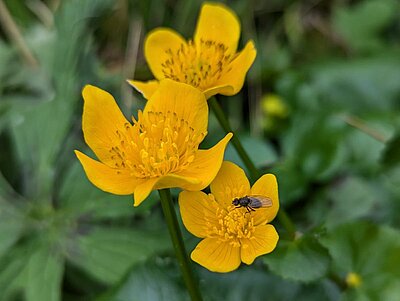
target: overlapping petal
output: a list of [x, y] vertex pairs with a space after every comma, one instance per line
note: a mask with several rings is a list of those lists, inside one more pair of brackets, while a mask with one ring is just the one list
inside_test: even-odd
[[198, 263], [203, 266], [207, 267], [211, 271], [224, 273], [232, 271], [238, 268], [241, 262], [240, 255], [240, 251], [239, 247], [233, 246], [229, 244], [224, 243], [220, 241], [216, 238], [205, 238], [197, 245], [195, 249], [191, 254], [192, 260]]
[[166, 112], [172, 112], [176, 113], [177, 117], [185, 121], [199, 133], [204, 133], [207, 131], [208, 119], [208, 106], [204, 96], [200, 91], [187, 84], [177, 82], [167, 79], [161, 81], [159, 87], [146, 104], [144, 111], [144, 116], [148, 111], [168, 113]]
[[212, 195], [208, 195], [201, 191], [191, 192], [187, 191], [183, 191], [179, 196], [179, 204], [181, 212], [181, 216], [184, 224], [187, 229], [194, 235], [198, 237], [202, 238], [206, 237], [207, 233], [207, 223], [218, 223], [216, 212], [218, 204], [215, 201]]
[[148, 34], [145, 41], [144, 53], [147, 61], [152, 72], [155, 77], [159, 80], [165, 78], [163, 71], [163, 64], [169, 59], [168, 51], [175, 51], [185, 44], [186, 42], [181, 35], [174, 31], [170, 29], [166, 28], [157, 28]]
[[236, 51], [240, 35], [240, 23], [235, 13], [229, 8], [221, 3], [205, 3], [202, 7], [194, 36], [195, 43], [199, 43], [201, 40], [205, 41], [209, 40], [221, 43], [227, 46], [230, 53], [235, 53]]
[[84, 100], [83, 116], [82, 121], [82, 127], [85, 141], [101, 161], [106, 164], [111, 165], [113, 161], [111, 157], [110, 149], [121, 141], [118, 133], [124, 133], [126, 129], [125, 125], [128, 123], [111, 94], [94, 86], [88, 85], [84, 87], [82, 92]]
[[249, 265], [252, 264], [256, 257], [272, 252], [275, 248], [277, 244], [279, 237], [273, 225], [267, 225], [261, 225], [255, 228], [254, 236], [250, 239], [242, 239], [241, 244], [242, 244], [241, 251], [241, 261]]
[[198, 178], [201, 182], [195, 184], [180, 186], [185, 189], [190, 191], [194, 191], [201, 190], [207, 187], [216, 176], [222, 164], [225, 150], [228, 143], [232, 137], [232, 133], [229, 133], [213, 147], [207, 150], [198, 150], [195, 158], [188, 168], [176, 174], [185, 177], [191, 177]]
[[131, 80], [127, 80], [128, 83], [139, 92], [142, 94], [145, 99], [150, 99], [151, 97], [154, 93], [159, 87], [159, 81], [155, 80], [151, 80], [146, 82]]
[[108, 192], [115, 194], [122, 195], [132, 194], [135, 190], [138, 185], [143, 184], [144, 180], [136, 178], [130, 175], [129, 171], [125, 169], [118, 169], [112, 168], [87, 156], [79, 151], [75, 151], [75, 153], [82, 165], [89, 180], [96, 186], [102, 190]]
[[228, 161], [224, 161], [217, 175], [213, 181], [210, 186], [211, 192], [215, 197], [217, 201], [222, 206], [226, 208], [232, 205], [233, 198], [242, 197], [250, 194], [250, 184], [244, 172], [241, 168], [234, 164]]
[[251, 189], [251, 195], [260, 195], [268, 197], [272, 200], [272, 207], [266, 208], [259, 212], [260, 214], [256, 218], [255, 223], [260, 224], [268, 222], [268, 223], [272, 221], [278, 213], [280, 204], [279, 205], [278, 186], [276, 178], [273, 174], [267, 174], [259, 178], [256, 182]]
[[223, 74], [217, 83], [221, 85], [225, 84], [229, 84], [231, 88], [224, 91], [223, 90], [221, 94], [229, 96], [237, 94], [242, 88], [244, 83], [245, 77], [248, 71], [252, 65], [255, 59], [256, 55], [256, 50], [253, 41], [249, 41], [244, 48], [236, 57], [230, 64], [230, 71]]

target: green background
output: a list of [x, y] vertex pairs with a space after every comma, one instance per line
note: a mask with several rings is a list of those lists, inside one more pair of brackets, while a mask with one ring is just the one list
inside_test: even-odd
[[[238, 15], [242, 24], [241, 48], [248, 39], [254, 39], [257, 49], [257, 57], [241, 93], [232, 97], [219, 97], [220, 102], [253, 160], [265, 172], [274, 172], [278, 179], [281, 204], [296, 224], [296, 239], [292, 241], [277, 220], [273, 222], [281, 237], [275, 252], [258, 258], [252, 266], [242, 265], [237, 271], [226, 274], [212, 273], [194, 263], [204, 300], [349, 300], [399, 300], [400, 288], [400, 3], [394, 0], [235, 1], [227, 3]], [[19, 50], [3, 23], [0, 32], [0, 300], [54, 301], [63, 300], [138, 300], [189, 300], [184, 286], [166, 228], [157, 194], [153, 193], [140, 207], [134, 209], [132, 197], [114, 196], [100, 191], [89, 182], [73, 153], [74, 148], [90, 153], [83, 141], [81, 129], [82, 98], [80, 93], [83, 86], [90, 83], [111, 92], [127, 116], [134, 114], [146, 104], [142, 97], [125, 83], [126, 78], [145, 80], [153, 78], [143, 56], [143, 39], [148, 31], [158, 26], [171, 27], [189, 39], [193, 33], [202, 1], [191, 0], [117, 0], [22, 1], [8, 0], [4, 2], [34, 59], [29, 61]], [[208, 135], [201, 147], [208, 148], [225, 135], [211, 114]], [[263, 109], [265, 98], [271, 94], [277, 95], [288, 114], [279, 114]], [[349, 287], [345, 280], [350, 271], [359, 274], [363, 283], [357, 288]], [[182, 228], [189, 253], [199, 241]], [[225, 158], [243, 166], [234, 149], [229, 145]]]

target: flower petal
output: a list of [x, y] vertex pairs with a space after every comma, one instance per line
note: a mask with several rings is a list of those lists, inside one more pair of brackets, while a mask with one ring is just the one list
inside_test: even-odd
[[188, 185], [182, 188], [187, 190], [194, 191], [202, 190], [210, 184], [217, 174], [221, 166], [223, 159], [226, 146], [229, 141], [233, 135], [232, 133], [228, 133], [226, 136], [213, 147], [207, 150], [198, 150], [195, 158], [193, 162], [184, 170], [176, 174], [185, 177], [191, 177], [199, 179], [201, 182], [196, 184]]
[[149, 99], [159, 87], [159, 82], [156, 80], [152, 80], [145, 82], [138, 81], [132, 80], [127, 80], [128, 83], [139, 92], [142, 94], [145, 99]]
[[213, 272], [217, 272], [224, 273], [232, 271], [238, 268], [240, 264], [240, 248], [232, 246], [229, 242], [222, 242], [215, 238], [205, 238], [198, 244], [191, 254], [192, 260], [203, 266], [209, 270]]
[[229, 85], [219, 85], [210, 88], [204, 91], [203, 92], [207, 100], [208, 99], [216, 94], [231, 95], [232, 95], [233, 91], [233, 87]]
[[186, 189], [186, 187], [190, 187], [193, 185], [197, 185], [201, 183], [201, 180], [195, 177], [182, 176], [177, 174], [169, 174], [160, 178], [158, 182], [156, 183], [155, 188], [156, 189], [161, 189], [178, 187], [184, 189]]
[[139, 185], [137, 185], [134, 191], [134, 206], [136, 207], [140, 205], [149, 195], [154, 188], [155, 185], [159, 178], [148, 178], [143, 180], [143, 182]]
[[256, 257], [272, 252], [275, 248], [277, 244], [279, 238], [278, 234], [275, 229], [272, 225], [263, 225], [256, 227], [253, 238], [249, 239], [241, 239], [241, 261], [249, 265], [252, 264]]
[[250, 184], [244, 172], [240, 167], [233, 163], [228, 161], [224, 161], [217, 175], [210, 185], [211, 192], [215, 197], [218, 203], [225, 208], [231, 206], [234, 198], [243, 197], [250, 194]]
[[204, 133], [207, 131], [208, 117], [208, 106], [204, 95], [198, 89], [186, 84], [177, 82], [167, 79], [161, 81], [159, 87], [146, 104], [144, 111], [144, 116], [148, 111], [159, 112], [175, 112], [178, 118], [185, 121], [199, 133]]
[[166, 28], [157, 28], [148, 34], [145, 41], [144, 52], [146, 60], [154, 76], [159, 80], [164, 78], [163, 68], [162, 64], [164, 64], [170, 57], [167, 53], [168, 50], [172, 50], [173, 52], [181, 47], [182, 44], [187, 44], [183, 37], [176, 32], [170, 29]]
[[195, 42], [198, 43], [202, 40], [205, 41], [209, 40], [222, 43], [228, 47], [228, 53], [235, 53], [237, 48], [238, 42], [240, 35], [240, 23], [238, 18], [232, 10], [226, 6], [220, 3], [211, 4], [210, 2], [202, 6], [194, 37]]
[[222, 75], [218, 82], [219, 85], [230, 85], [233, 89], [228, 91], [224, 91], [223, 95], [228, 95], [228, 96], [236, 94], [240, 91], [243, 86], [245, 77], [247, 73], [254, 61], [256, 56], [256, 50], [253, 41], [249, 41], [244, 48], [230, 64], [230, 71]]
[[178, 187], [183, 189], [187, 186], [195, 185], [201, 182], [196, 178], [184, 177], [179, 175], [173, 174], [169, 174], [164, 176], [156, 178], [152, 178], [144, 179], [144, 182], [140, 185], [137, 186], [134, 192], [134, 206], [138, 206], [142, 202], [144, 201], [151, 192], [153, 190]]
[[129, 170], [119, 169], [114, 169], [102, 163], [95, 160], [76, 150], [75, 149], [75, 153], [82, 165], [84, 169], [89, 180], [96, 186], [102, 190], [115, 194], [122, 195], [132, 194], [137, 186], [141, 184], [143, 180], [131, 176]]
[[271, 222], [275, 217], [279, 209], [279, 205], [278, 186], [276, 178], [273, 174], [267, 174], [259, 178], [256, 182], [251, 189], [251, 195], [260, 195], [268, 197], [272, 200], [272, 207], [260, 209], [258, 209], [254, 212], [254, 221], [255, 225], [263, 224]]
[[113, 162], [110, 151], [112, 147], [120, 144], [121, 140], [117, 132], [122, 133], [126, 132], [125, 124], [128, 123], [112, 96], [107, 92], [94, 86], [88, 85], [84, 87], [82, 92], [84, 100], [84, 105], [82, 121], [82, 127], [85, 141], [99, 159], [101, 161], [106, 164], [111, 166]]
[[182, 219], [186, 229], [194, 235], [198, 237], [202, 238], [206, 237], [207, 233], [208, 224], [210, 223], [218, 225], [218, 220], [216, 214], [217, 209], [218, 205], [215, 201], [212, 195], [208, 195], [200, 191], [192, 192], [184, 191], [179, 194], [179, 205]]

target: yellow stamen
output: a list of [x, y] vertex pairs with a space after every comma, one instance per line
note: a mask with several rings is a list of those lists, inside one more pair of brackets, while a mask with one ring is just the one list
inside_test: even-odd
[[213, 85], [220, 79], [222, 75], [231, 70], [230, 64], [233, 59], [233, 56], [227, 52], [228, 49], [226, 45], [209, 40], [205, 41], [201, 40], [197, 45], [194, 41], [190, 41], [186, 44], [181, 44], [181, 47], [175, 51], [169, 49], [165, 52], [170, 56], [162, 65], [162, 70], [165, 78], [169, 78], [173, 80], [189, 84], [198, 88], [201, 90], [205, 90]]
[[[254, 221], [252, 215], [247, 213], [245, 209], [241, 208], [236, 208], [233, 205], [226, 209], [219, 207], [215, 208], [218, 219], [218, 224], [212, 223], [207, 223], [207, 233], [209, 237], [216, 237], [225, 242], [229, 242], [231, 244], [236, 247], [240, 246], [240, 239], [251, 239], [255, 231]], [[210, 199], [214, 196], [209, 195]]]
[[186, 169], [191, 162], [193, 162], [198, 146], [203, 139], [206, 133], [198, 133], [191, 127], [187, 121], [178, 118], [176, 113], [169, 111], [165, 114], [161, 112], [149, 112], [145, 115], [139, 110], [138, 120], [133, 119], [134, 125], [127, 123], [125, 133], [118, 132], [116, 136], [120, 139], [110, 150], [112, 160], [115, 168], [129, 168], [134, 176], [140, 178], [146, 178], [157, 177]]

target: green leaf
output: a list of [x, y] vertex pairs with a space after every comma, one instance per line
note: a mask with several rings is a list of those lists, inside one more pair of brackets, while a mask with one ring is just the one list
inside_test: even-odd
[[[330, 177], [342, 169], [346, 158], [346, 153], [343, 144], [339, 143], [344, 134], [344, 125], [336, 115], [330, 116], [325, 113], [313, 114], [313, 112], [305, 112], [299, 111], [293, 118], [292, 126], [283, 139], [283, 148], [286, 158], [291, 161], [291, 164], [297, 167], [295, 171], [302, 174], [305, 178], [324, 180]], [[304, 118], [304, 116], [308, 114], [311, 116]]]
[[[400, 92], [400, 88], [398, 84], [400, 80], [400, 57], [398, 51], [379, 53], [379, 55], [372, 57], [354, 59], [350, 61], [346, 60], [332, 60], [313, 66], [310, 71], [310, 88], [317, 96], [317, 108], [329, 109], [331, 115], [333, 110], [338, 110], [347, 112], [353, 112], [357, 116], [361, 116], [361, 114], [383, 112], [388, 116], [397, 116], [393, 111], [396, 107], [398, 102], [397, 97]], [[303, 105], [309, 104], [310, 100], [306, 98]]]
[[387, 167], [392, 167], [400, 163], [400, 134], [398, 133], [387, 143], [381, 158], [382, 163]]
[[350, 272], [358, 274], [361, 278], [362, 284], [354, 290], [350, 290], [346, 295], [355, 297], [352, 299], [349, 297], [345, 300], [379, 300], [382, 298], [381, 291], [390, 299], [381, 299], [384, 300], [397, 300], [392, 297], [400, 294], [400, 288], [398, 285], [400, 274], [400, 258], [398, 255], [400, 251], [400, 232], [394, 229], [365, 222], [354, 222], [338, 227], [329, 232], [326, 236], [321, 239], [321, 243], [328, 249], [333, 259], [334, 272], [344, 277]]
[[330, 261], [329, 255], [326, 249], [310, 234], [300, 237], [293, 241], [286, 241], [280, 240], [276, 249], [270, 254], [263, 257], [264, 261], [273, 272], [286, 279], [304, 282], [314, 281], [323, 277], [327, 273]]
[[89, 215], [93, 218], [113, 218], [123, 216], [132, 216], [136, 208], [133, 208], [133, 201], [132, 196], [119, 196], [104, 192], [89, 182], [83, 169], [76, 159], [72, 165], [68, 170], [62, 182], [58, 197], [61, 208], [65, 210], [70, 211], [75, 215]]
[[[240, 140], [243, 146], [256, 167], [263, 167], [268, 166], [277, 161], [277, 156], [276, 152], [271, 145], [263, 139], [250, 136], [246, 135], [240, 135]], [[240, 158], [232, 144], [230, 143], [227, 147], [225, 154], [225, 159], [236, 163], [244, 168], [244, 164]]]
[[354, 220], [372, 213], [378, 203], [382, 202], [381, 196], [375, 187], [373, 183], [368, 182], [359, 178], [350, 177], [337, 185], [330, 187], [328, 194], [329, 199], [333, 201], [325, 217], [327, 227], [331, 227], [335, 225], [342, 224], [349, 221]]
[[25, 283], [26, 283], [25, 278], [26, 271], [25, 267], [27, 266], [29, 258], [29, 254], [25, 248], [13, 248], [5, 257], [0, 260], [0, 301], [7, 301], [12, 300], [10, 297], [23, 290]]
[[133, 266], [131, 271], [127, 277], [117, 289], [111, 294], [107, 298], [103, 298], [97, 301], [113, 300], [111, 301], [145, 301], [178, 300], [189, 300], [189, 296], [182, 283], [180, 271], [178, 270], [178, 266], [172, 265], [170, 260], [158, 258], [156, 261], [151, 261]]
[[[35, 89], [27, 94], [35, 97], [38, 101], [31, 103], [24, 102], [20, 103], [16, 102], [12, 107], [11, 130], [14, 140], [19, 162], [23, 168], [23, 174], [26, 183], [24, 193], [32, 198], [48, 202], [51, 198], [57, 156], [62, 149], [68, 132], [70, 128], [75, 105], [79, 98], [80, 83], [76, 74], [80, 74], [78, 62], [90, 40], [83, 38], [89, 21], [101, 7], [103, 8], [112, 1], [78, 1], [74, 0], [62, 4], [55, 17], [55, 26], [56, 38], [51, 44], [47, 35], [44, 45], [42, 40], [32, 44], [39, 57], [41, 68], [37, 76], [25, 76], [25, 85], [29, 85], [33, 78], [44, 76], [46, 80], [41, 82], [40, 88], [46, 87], [45, 93], [35, 94]], [[21, 68], [24, 75], [30, 72]], [[46, 49], [43, 55], [42, 47]], [[50, 88], [49, 83], [54, 83]]]
[[140, 207], [133, 207], [133, 199], [132, 195], [124, 196], [110, 194], [102, 191], [90, 183], [82, 167], [74, 157], [75, 161], [67, 172], [61, 186], [58, 199], [62, 208], [71, 212], [75, 215], [89, 215], [93, 220], [98, 219], [107, 219], [121, 217], [128, 217], [137, 214], [150, 214], [150, 208], [159, 200], [157, 194], [152, 193]]
[[29, 260], [27, 267], [26, 300], [29, 301], [56, 301], [61, 300], [61, 284], [64, 268], [64, 261], [60, 255], [54, 252], [47, 245], [32, 254]]
[[105, 283], [114, 283], [119, 280], [128, 270], [133, 265], [144, 261], [161, 251], [164, 251], [170, 247], [168, 234], [162, 231], [156, 232], [144, 229], [137, 229], [131, 230], [124, 228], [115, 228], [97, 227], [89, 230], [89, 234], [80, 236], [75, 243], [75, 248], [70, 255], [70, 260], [95, 278]]
[[346, 41], [355, 51], [372, 51], [380, 49], [384, 46], [383, 42], [379, 37], [379, 33], [393, 21], [396, 16], [399, 6], [394, 0], [368, 0], [366, 1], [362, 1], [350, 8], [345, 6], [337, 8], [334, 12], [333, 17], [333, 27]]
[[0, 196], [0, 259], [8, 250], [20, 237], [23, 231], [25, 225], [24, 222], [23, 214], [13, 206], [12, 206], [7, 202]]

